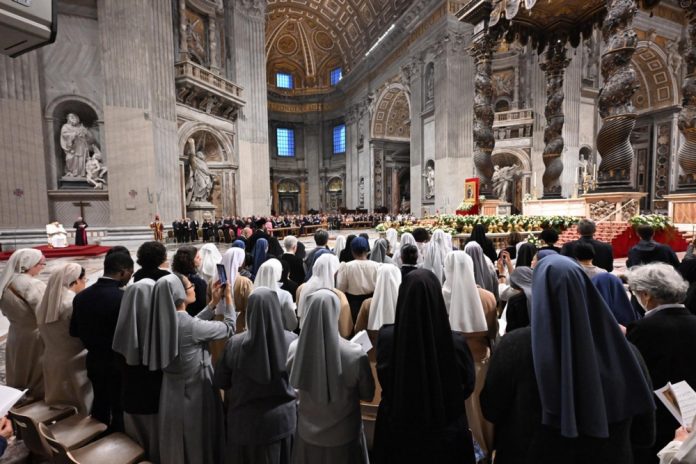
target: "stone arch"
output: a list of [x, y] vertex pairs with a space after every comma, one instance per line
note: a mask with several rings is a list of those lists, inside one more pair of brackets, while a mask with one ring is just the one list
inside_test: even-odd
[[658, 109], [667, 108], [679, 105], [680, 92], [678, 86], [678, 81], [675, 77], [673, 71], [668, 64], [668, 58], [663, 49], [650, 41], [640, 41], [633, 56], [632, 61], [640, 83], [640, 87], [633, 97], [633, 102], [637, 113], [645, 113], [654, 111]]
[[380, 94], [376, 101], [375, 109], [373, 114], [371, 127], [372, 131], [372, 138], [400, 141], [410, 141], [411, 104], [408, 89], [400, 83], [392, 83], [385, 88]]
[[516, 162], [521, 165], [522, 170], [526, 173], [531, 172], [531, 161], [530, 157], [525, 150], [518, 148], [494, 148], [491, 157], [494, 165], [505, 163], [504, 166], [512, 165]]
[[210, 161], [217, 163], [222, 163], [231, 164], [231, 167], [238, 167], [238, 163], [237, 154], [234, 147], [232, 136], [224, 133], [213, 127], [204, 123], [191, 121], [184, 124], [179, 128], [178, 149], [178, 155], [182, 158], [188, 138], [200, 132], [204, 132], [209, 134], [216, 141], [219, 146], [221, 151], [219, 159], [210, 159]]

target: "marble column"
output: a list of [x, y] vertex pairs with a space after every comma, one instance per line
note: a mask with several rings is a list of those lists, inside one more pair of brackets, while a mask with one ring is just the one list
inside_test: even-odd
[[186, 0], [179, 0], [178, 6], [179, 10], [179, 61], [186, 61], [189, 57], [188, 53], [187, 28], [186, 5]]
[[475, 68], [474, 85], [474, 114], [473, 129], [474, 151], [474, 162], [481, 181], [480, 193], [489, 196], [492, 191], [491, 180], [493, 173], [493, 166], [491, 155], [495, 145], [495, 137], [492, 129], [494, 117], [494, 109], [492, 103], [493, 88], [492, 83], [492, 56], [497, 40], [488, 32], [473, 41], [470, 52], [474, 59]]
[[546, 52], [546, 60], [540, 65], [546, 76], [546, 104], [544, 113], [546, 118], [546, 127], [544, 131], [544, 140], [545, 146], [543, 154], [545, 169], [542, 179], [543, 183], [543, 198], [560, 198], [562, 189], [560, 179], [563, 169], [562, 155], [564, 146], [562, 131], [564, 123], [563, 103], [564, 99], [563, 82], [565, 69], [570, 61], [566, 56], [565, 42], [559, 41], [550, 44]]
[[[180, 216], [182, 203], [181, 178], [177, 163], [178, 145], [175, 99], [172, 6], [170, 2], [152, 2], [148, 0], [99, 0], [97, 4], [104, 85], [104, 151], [109, 154], [109, 193], [111, 224], [122, 226], [148, 224], [153, 213], [159, 213], [164, 219]], [[151, 194], [159, 199], [157, 207], [148, 201]]]
[[678, 151], [677, 158], [681, 171], [678, 182], [678, 188], [696, 191], [696, 1], [684, 2], [684, 6], [688, 23], [688, 49], [685, 57], [686, 67], [686, 77], [683, 84], [683, 106], [679, 114], [678, 127], [685, 140]]
[[597, 136], [597, 149], [601, 157], [601, 162], [598, 169], [599, 190], [623, 190], [632, 189], [636, 184], [630, 173], [634, 156], [633, 148], [630, 142], [630, 135], [635, 125], [636, 114], [632, 102], [632, 98], [639, 84], [635, 70], [631, 62], [638, 40], [632, 24], [637, 11], [637, 7], [634, 0], [607, 0], [607, 15], [603, 23], [602, 32], [606, 47], [601, 59], [601, 68], [603, 83], [598, 99], [599, 114], [604, 122]]
[[226, 63], [228, 78], [244, 88], [242, 97], [246, 102], [237, 121], [240, 183], [240, 209], [242, 215], [269, 214], [272, 200], [271, 196], [269, 176], [270, 171], [268, 122], [265, 41], [265, 0], [225, 0], [225, 31], [226, 48], [229, 58]]

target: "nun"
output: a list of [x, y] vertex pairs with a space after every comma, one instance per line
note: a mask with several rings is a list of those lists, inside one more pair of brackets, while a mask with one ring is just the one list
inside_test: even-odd
[[37, 324], [36, 312], [46, 290], [46, 284], [35, 277], [45, 268], [46, 260], [42, 253], [35, 249], [21, 249], [14, 252], [0, 278], [0, 309], [10, 323], [6, 341], [6, 385], [18, 389], [28, 389], [28, 396], [34, 399], [44, 399], [43, 362], [44, 346]]
[[388, 254], [389, 244], [386, 239], [380, 238], [375, 241], [374, 246], [370, 254], [370, 260], [380, 263], [389, 264], [393, 264], [392, 258]]
[[202, 246], [199, 250], [200, 261], [199, 272], [207, 282], [209, 282], [217, 280], [217, 264], [221, 263], [222, 259], [222, 255], [215, 244], [207, 243]]
[[[244, 250], [240, 248], [233, 247], [228, 249], [224, 254], [222, 260], [227, 276], [227, 286], [231, 289], [235, 310], [237, 313], [237, 326], [235, 332], [238, 333], [245, 330], [245, 313], [248, 299], [253, 289], [253, 281], [239, 274], [239, 268], [244, 264], [246, 257]], [[221, 307], [216, 310], [216, 319], [220, 319], [222, 309]], [[209, 293], [212, 295], [213, 284], [209, 285]], [[220, 347], [220, 352], [224, 347], [224, 342]], [[214, 356], [217, 362], [217, 356]]]
[[427, 244], [424, 253], [423, 268], [432, 271], [438, 279], [438, 281], [442, 284], [444, 277], [444, 261], [451, 248], [446, 241], [444, 230], [436, 229], [431, 239]]
[[397, 251], [398, 247], [398, 232], [393, 228], [388, 228], [385, 234], [386, 241], [388, 242], [388, 251], [387, 253], [389, 257], [393, 257]]
[[495, 297], [492, 293], [476, 286], [472, 259], [463, 251], [452, 251], [445, 260], [445, 283], [442, 290], [452, 332], [459, 332], [464, 336], [474, 361], [476, 380], [474, 392], [466, 401], [467, 418], [474, 438], [486, 455], [490, 455], [493, 445], [493, 427], [482, 415], [479, 402], [479, 395], [484, 383], [491, 352], [497, 333], [497, 318]]
[[267, 254], [269, 246], [268, 241], [264, 238], [259, 238], [256, 242], [252, 251], [253, 259], [252, 276], [253, 274], [254, 280], [257, 274], [260, 267], [266, 260], [268, 255]]
[[156, 340], [150, 330], [153, 291], [155, 286], [155, 281], [149, 278], [145, 278], [127, 287], [122, 298], [112, 346], [121, 372], [122, 395], [125, 433], [141, 445], [146, 452], [149, 460], [156, 463], [160, 462], [159, 453], [159, 405], [163, 365], [157, 361]]
[[285, 330], [292, 331], [296, 330], [298, 325], [298, 321], [296, 313], [296, 305], [293, 301], [292, 295], [287, 291], [281, 288], [280, 283], [283, 272], [283, 268], [281, 263], [277, 258], [272, 258], [262, 264], [254, 282], [254, 292], [261, 287], [271, 289], [276, 294], [280, 303], [280, 310]]
[[92, 385], [87, 376], [86, 365], [87, 352], [80, 339], [70, 336], [69, 327], [73, 309], [72, 303], [75, 295], [84, 289], [86, 284], [85, 270], [77, 263], [67, 263], [54, 270], [50, 277], [42, 300], [37, 309], [37, 324], [44, 346], [43, 373], [45, 393], [44, 401], [49, 406], [74, 406], [80, 414], [88, 415], [91, 409], [93, 397]]
[[479, 287], [483, 288], [494, 294], [497, 302], [499, 292], [498, 287], [499, 285], [494, 265], [486, 255], [484, 255], [482, 247], [475, 241], [470, 241], [464, 246], [464, 251], [471, 257], [474, 269], [474, 276], [476, 283]]
[[365, 300], [361, 306], [355, 326], [355, 334], [366, 329], [370, 335], [373, 345], [375, 344], [378, 330], [385, 324], [393, 324], [395, 317], [396, 303], [398, 292], [402, 279], [402, 275], [400, 269], [393, 265], [385, 265], [378, 268], [375, 289], [372, 297]]
[[336, 257], [340, 257], [341, 254], [346, 247], [346, 237], [342, 235], [337, 235], [335, 241], [333, 252]]
[[537, 251], [537, 248], [533, 243], [522, 242], [518, 244], [517, 257], [515, 263], [516, 267], [524, 266], [525, 267], [532, 267], [532, 261], [536, 255]]
[[632, 447], [636, 446], [649, 447], [655, 439], [655, 410], [648, 372], [638, 350], [627, 341], [601, 295], [576, 261], [555, 253], [540, 260], [533, 273], [531, 327], [520, 328], [503, 336], [493, 354], [480, 400], [483, 413], [496, 427], [496, 464], [503, 464], [532, 462], [541, 464], [566, 462], [628, 464], [633, 463]]
[[214, 377], [214, 386], [225, 390], [227, 418], [227, 429], [225, 453], [225, 464], [290, 464], [292, 445], [297, 419], [296, 391], [290, 386], [286, 364], [289, 344], [298, 337], [283, 328], [280, 305], [275, 292], [271, 288], [256, 288], [249, 298], [247, 316], [247, 332], [233, 336], [228, 342], [222, 358], [217, 364]]
[[465, 410], [465, 401], [474, 390], [475, 379], [474, 364], [464, 337], [452, 332], [439, 280], [430, 270], [419, 269], [409, 273], [404, 279], [399, 290], [395, 323], [381, 327], [377, 342], [377, 372], [383, 391], [375, 426], [374, 463], [419, 462], [474, 464], [474, 449]]
[[341, 308], [338, 323], [338, 327], [341, 337], [349, 339], [353, 332], [353, 322], [348, 301], [346, 295], [335, 287], [335, 276], [340, 265], [335, 255], [327, 253], [320, 256], [315, 260], [312, 277], [304, 284], [297, 288], [296, 300], [298, 301], [297, 312], [300, 322], [301, 328], [308, 298], [311, 294], [320, 289], [329, 289], [333, 291], [339, 299]]
[[510, 275], [510, 287], [517, 292], [508, 299], [506, 306], [501, 317], [501, 326], [504, 333], [508, 333], [519, 328], [530, 326], [530, 321], [532, 302], [532, 290], [533, 268], [525, 266], [517, 266]]
[[597, 288], [612, 313], [619, 324], [624, 327], [637, 320], [642, 318], [635, 310], [628, 297], [622, 281], [612, 273], [607, 272], [598, 274], [591, 278], [592, 282]]
[[[408, 245], [412, 245], [417, 246], [417, 243], [411, 233], [406, 232], [401, 235], [401, 238], [398, 249], [395, 252], [392, 258], [394, 264], [400, 268], [403, 264], [401, 256], [401, 249]], [[422, 257], [419, 253], [418, 264], [422, 264]]]
[[[194, 318], [186, 312], [186, 305], [195, 299], [194, 285], [184, 276], [172, 274], [160, 279], [155, 285], [153, 293], [153, 305], [150, 324], [151, 339], [148, 350], [150, 362], [163, 366], [163, 376], [159, 409], [159, 452], [161, 462], [169, 464], [184, 464], [217, 463], [221, 461], [224, 444], [224, 420], [220, 395], [212, 383], [213, 371], [210, 354], [207, 349], [207, 342], [228, 338], [234, 333], [235, 315], [229, 286], [215, 285], [210, 304]], [[218, 302], [223, 307], [224, 321], [212, 321]]]
[[300, 337], [289, 346], [287, 367], [290, 372], [290, 383], [299, 393], [298, 422], [293, 454], [293, 464], [331, 463], [336, 464], [369, 464], [361, 417], [360, 401], [371, 401], [374, 395], [375, 385], [367, 356], [359, 345], [341, 338], [337, 330], [341, 303], [335, 293], [328, 289], [320, 289], [309, 295]]

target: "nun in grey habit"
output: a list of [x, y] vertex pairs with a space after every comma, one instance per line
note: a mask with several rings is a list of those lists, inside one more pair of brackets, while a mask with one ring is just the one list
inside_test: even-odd
[[249, 299], [246, 314], [248, 330], [235, 336], [227, 342], [222, 358], [217, 364], [214, 379], [215, 386], [224, 390], [227, 409], [227, 431], [225, 455], [225, 464], [289, 464], [292, 450], [292, 438], [296, 428], [297, 414], [296, 393], [289, 383], [286, 362], [289, 344], [298, 337], [291, 332], [284, 330], [279, 300], [274, 290], [262, 287], [254, 290]]
[[155, 345], [155, 351], [150, 353], [149, 360], [164, 367], [159, 409], [159, 446], [160, 462], [170, 464], [221, 463], [224, 443], [224, 420], [220, 395], [212, 383], [213, 371], [210, 354], [207, 349], [208, 342], [229, 337], [234, 333], [235, 314], [228, 285], [224, 287], [225, 296], [221, 304], [224, 314], [224, 321], [213, 321], [214, 309], [220, 301], [224, 289], [216, 283], [211, 303], [194, 318], [186, 312], [186, 306], [195, 300], [195, 289], [185, 276], [171, 274], [158, 280], [154, 288], [152, 315], [150, 326], [151, 343]]
[[333, 291], [321, 288], [308, 297], [301, 334], [298, 339], [290, 345], [287, 366], [290, 373], [290, 384], [299, 391], [299, 415], [293, 453], [293, 463], [369, 464], [361, 417], [360, 400], [371, 401], [374, 395], [375, 385], [367, 355], [359, 345], [341, 338], [338, 332], [338, 320], [340, 309], [339, 299]]

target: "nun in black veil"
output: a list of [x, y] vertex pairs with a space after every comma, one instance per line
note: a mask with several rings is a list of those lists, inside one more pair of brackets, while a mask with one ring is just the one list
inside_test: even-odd
[[383, 390], [376, 423], [373, 463], [421, 462], [471, 464], [475, 463], [473, 443], [466, 416], [465, 401], [474, 390], [475, 380], [474, 364], [465, 338], [452, 332], [440, 284], [436, 276], [429, 270], [419, 269], [408, 274], [400, 286], [397, 302], [395, 324], [383, 326], [379, 332], [377, 343], [377, 373]]

